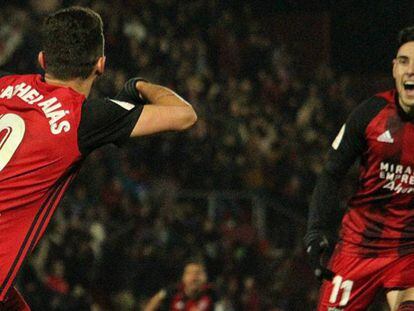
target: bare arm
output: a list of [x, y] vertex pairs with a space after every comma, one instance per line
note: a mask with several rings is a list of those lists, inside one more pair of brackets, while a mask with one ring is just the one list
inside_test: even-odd
[[154, 311], [158, 310], [161, 305], [162, 301], [164, 300], [166, 296], [166, 292], [165, 290], [161, 290], [149, 300], [148, 304], [145, 306], [144, 311]]
[[192, 126], [197, 120], [197, 116], [191, 105], [173, 91], [163, 86], [153, 84], [143, 81], [137, 81], [136, 87], [140, 94], [149, 104], [144, 106], [140, 117], [131, 134], [131, 137], [134, 137], [153, 134], [165, 131], [182, 131]]

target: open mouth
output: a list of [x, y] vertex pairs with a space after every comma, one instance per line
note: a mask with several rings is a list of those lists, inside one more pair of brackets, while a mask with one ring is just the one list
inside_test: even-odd
[[404, 84], [404, 89], [407, 90], [414, 90], [414, 81], [405, 81]]

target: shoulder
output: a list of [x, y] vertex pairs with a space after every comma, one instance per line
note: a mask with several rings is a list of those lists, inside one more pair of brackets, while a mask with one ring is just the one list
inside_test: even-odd
[[353, 113], [366, 113], [373, 114], [377, 113], [387, 106], [389, 104], [394, 102], [395, 100], [395, 92], [396, 91], [393, 90], [389, 91], [376, 94], [360, 103], [353, 111]]
[[393, 90], [390, 90], [378, 93], [373, 96], [373, 98], [375, 98], [379, 101], [384, 101], [387, 103], [394, 103], [396, 99], [397, 95], [397, 91], [395, 89], [391, 89]]
[[385, 92], [376, 94], [373, 96], [363, 101], [357, 106], [354, 108], [348, 118], [347, 123], [354, 123], [360, 126], [364, 127], [368, 125], [384, 108], [391, 104], [395, 103], [395, 90]]
[[12, 75], [11, 73], [0, 70], [0, 78], [7, 76]]
[[12, 73], [1, 71], [0, 72], [0, 81], [3, 83], [10, 83], [15, 80], [20, 78], [21, 76], [22, 75], [17, 75]]
[[87, 109], [98, 109], [104, 107], [114, 107], [118, 109], [129, 110], [127, 111], [132, 110], [135, 106], [132, 104], [128, 102], [109, 98], [99, 98], [95, 99], [86, 99], [83, 106]]
[[24, 86], [27, 85], [36, 85], [38, 88], [39, 81], [41, 81], [42, 77], [40, 74], [18, 74], [1, 71], [0, 72], [0, 80], [4, 85], [4, 83], [9, 84], [17, 84], [14, 86], [18, 86], [20, 84]]
[[363, 101], [353, 109], [332, 144], [334, 150], [339, 150], [341, 154], [357, 155], [365, 148], [366, 142], [366, 130], [373, 120], [377, 118], [377, 117], [383, 109], [393, 102], [395, 95], [395, 91], [389, 91], [387, 92], [379, 93]]
[[6, 71], [0, 70], [0, 79], [4, 78], [21, 79], [33, 80], [34, 78], [39, 77], [42, 75], [33, 73], [21, 74], [13, 73]]
[[134, 110], [135, 106], [127, 102], [125, 102], [107, 98], [103, 98], [99, 99], [87, 99], [83, 102], [82, 109], [82, 121], [85, 122], [99, 123], [116, 120], [118, 118], [130, 113], [131, 110]]

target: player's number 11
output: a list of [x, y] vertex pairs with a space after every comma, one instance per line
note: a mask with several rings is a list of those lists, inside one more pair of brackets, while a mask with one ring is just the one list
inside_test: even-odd
[[1, 172], [11, 159], [13, 155], [16, 151], [22, 140], [24, 136], [25, 130], [25, 124], [23, 119], [19, 115], [9, 113], [7, 114], [0, 115], [0, 134], [5, 134], [0, 136], [0, 170]]
[[353, 285], [353, 281], [349, 280], [343, 280], [342, 276], [338, 275], [337, 274], [332, 281], [333, 285], [333, 287], [329, 301], [331, 303], [336, 303], [340, 289], [342, 289], [342, 293], [340, 303], [339, 301], [339, 306], [344, 306], [348, 303]]

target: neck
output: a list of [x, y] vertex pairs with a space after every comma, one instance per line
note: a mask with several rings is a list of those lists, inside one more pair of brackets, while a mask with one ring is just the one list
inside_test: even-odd
[[198, 290], [190, 290], [185, 288], [184, 291], [185, 295], [188, 297], [194, 297], [198, 292]]
[[57, 79], [53, 77], [46, 73], [45, 76], [45, 80], [47, 84], [58, 86], [69, 87], [76, 91], [77, 92], [82, 94], [86, 97], [88, 97], [90, 93], [94, 79], [92, 76], [84, 80], [80, 79], [67, 80], [67, 81]]

